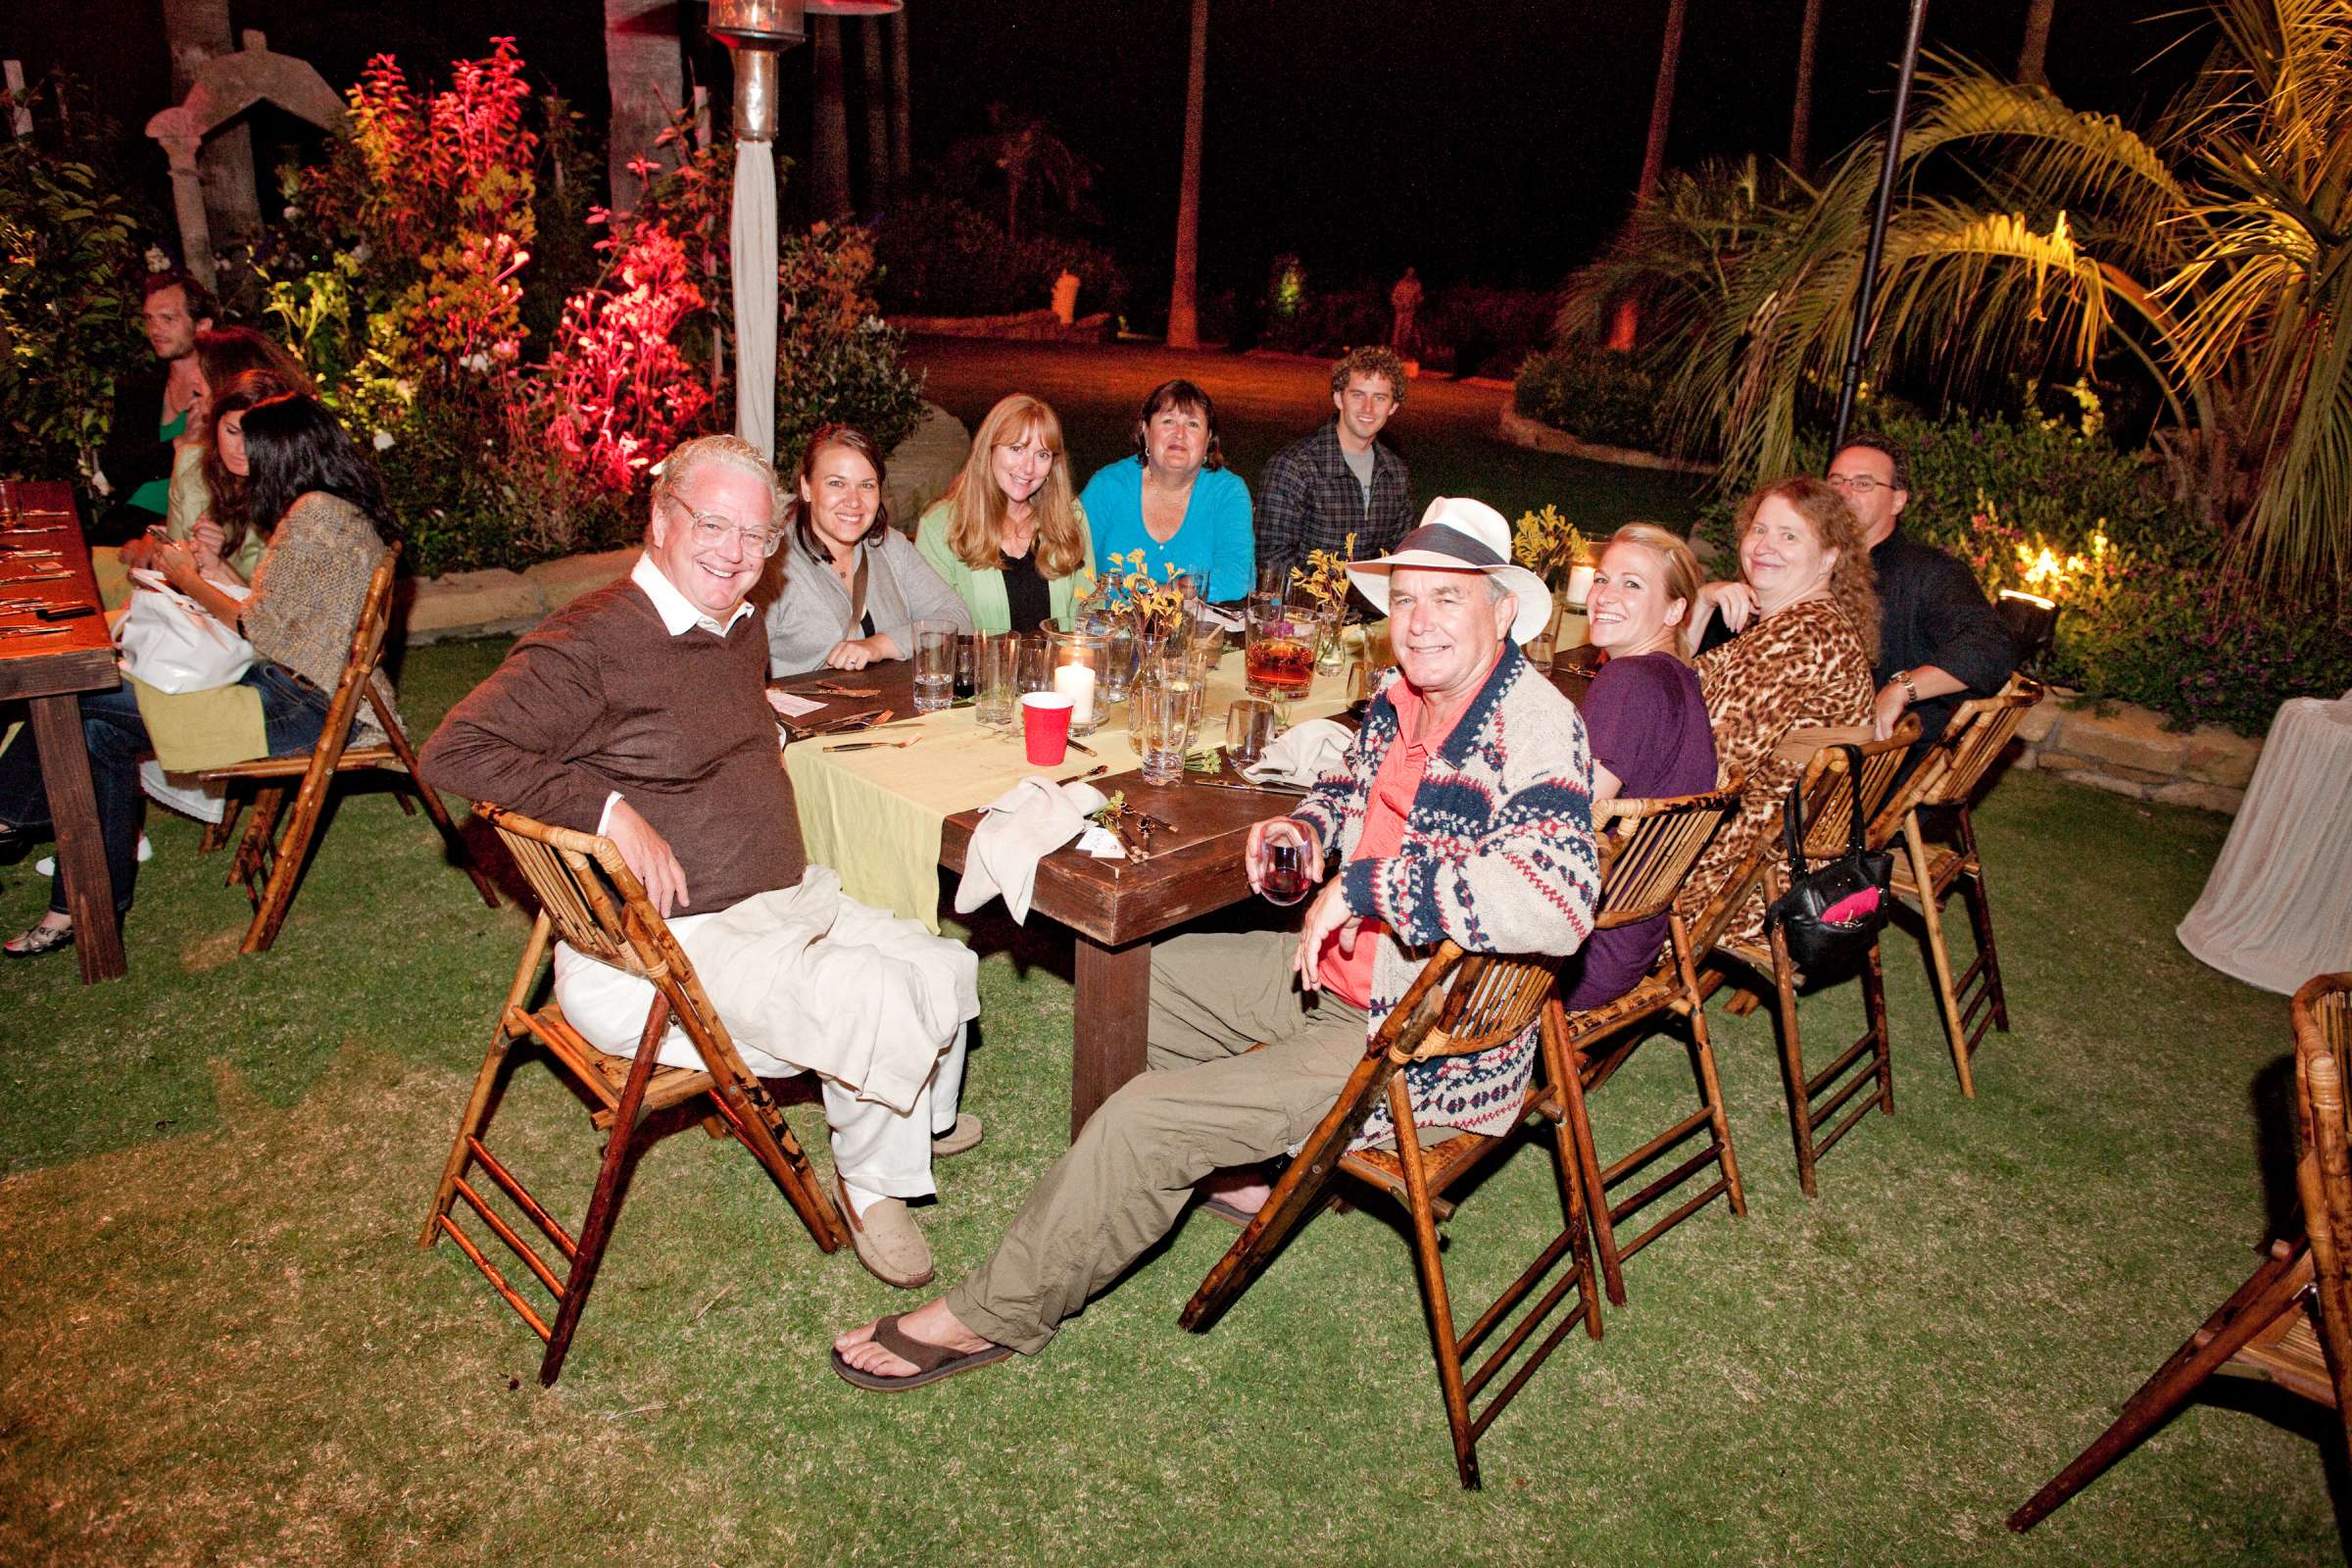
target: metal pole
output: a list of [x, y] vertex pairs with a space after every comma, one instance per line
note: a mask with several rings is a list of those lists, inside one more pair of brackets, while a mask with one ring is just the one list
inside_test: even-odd
[[1842, 445], [1849, 425], [1870, 326], [1885, 234], [1888, 220], [1909, 97], [1924, 27], [1927, 0], [1911, 0], [1908, 27], [1888, 132], [1886, 141], [1873, 220], [1856, 300], [1855, 315], [1841, 380], [1831, 456]]

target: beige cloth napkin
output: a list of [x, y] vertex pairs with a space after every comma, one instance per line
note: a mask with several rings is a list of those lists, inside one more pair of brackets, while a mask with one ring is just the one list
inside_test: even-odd
[[1309, 787], [1339, 766], [1352, 739], [1352, 731], [1330, 718], [1313, 718], [1295, 725], [1267, 747], [1259, 761], [1239, 769], [1252, 783], [1290, 783]]
[[969, 913], [1001, 894], [1016, 923], [1024, 923], [1032, 902], [1039, 860], [1089, 829], [1088, 816], [1103, 805], [1105, 798], [1091, 785], [1075, 781], [1057, 784], [1043, 775], [1025, 778], [988, 807], [970, 841], [964, 874], [958, 885], [954, 906], [958, 914]]

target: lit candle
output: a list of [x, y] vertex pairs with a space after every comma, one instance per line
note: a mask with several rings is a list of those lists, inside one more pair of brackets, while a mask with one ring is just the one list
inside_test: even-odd
[[1590, 591], [1595, 574], [1595, 566], [1589, 564], [1580, 564], [1572, 567], [1567, 583], [1566, 598], [1568, 604], [1581, 607], [1588, 603]]
[[1097, 676], [1093, 669], [1083, 664], [1065, 664], [1056, 668], [1054, 679], [1056, 692], [1070, 699], [1072, 706], [1072, 721], [1075, 726], [1085, 726], [1093, 723], [1093, 703]]

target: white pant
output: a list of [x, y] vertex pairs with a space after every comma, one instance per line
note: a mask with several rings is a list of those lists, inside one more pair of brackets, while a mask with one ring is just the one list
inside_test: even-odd
[[[858, 1093], [858, 1087], [823, 1076], [820, 1081], [835, 1165], [859, 1211], [877, 1198], [922, 1198], [936, 1193], [930, 1167], [932, 1138], [955, 1127], [966, 1051], [966, 1029], [958, 1024], [951, 1039], [937, 1044], [937, 1065], [906, 1114]], [[621, 1057], [634, 1056], [654, 996], [652, 984], [558, 943], [555, 949], [555, 993], [566, 1020], [596, 1049]], [[716, 915], [690, 915], [671, 919], [667, 925], [699, 972], [714, 970], [729, 959], [696, 937]], [[701, 1070], [702, 1059], [680, 1027], [672, 1022], [658, 1054], [662, 1064]], [[738, 1051], [752, 1074], [763, 1078], [797, 1076], [804, 1068], [738, 1041]]]

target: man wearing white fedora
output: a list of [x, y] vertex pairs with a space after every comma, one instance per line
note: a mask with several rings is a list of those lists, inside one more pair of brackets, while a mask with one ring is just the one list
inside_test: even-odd
[[[914, 1311], [853, 1329], [836, 1339], [831, 1364], [849, 1382], [871, 1389], [910, 1388], [1048, 1345], [1060, 1324], [1166, 1233], [1207, 1178], [1255, 1166], [1298, 1145], [1316, 1125], [1431, 948], [1448, 938], [1474, 952], [1566, 956], [1589, 937], [1598, 878], [1591, 822], [1592, 761], [1579, 713], [1517, 651], [1549, 620], [1549, 596], [1539, 578], [1509, 563], [1509, 530], [1500, 514], [1477, 501], [1440, 498], [1390, 555], [1350, 564], [1353, 584], [1389, 615], [1396, 658], [1344, 760], [1287, 815], [1256, 824], [1249, 840], [1250, 882], [1262, 892], [1269, 850], [1302, 845], [1309, 865], [1338, 867], [1309, 906], [1301, 932], [1194, 933], [1159, 942], [1152, 952], [1148, 1071], [1110, 1097], [1038, 1184], [989, 1260], [961, 1285]], [[1534, 1030], [1479, 1056], [1414, 1066], [1406, 1080], [1420, 1125], [1494, 1133], [1514, 1119], [1537, 1047]], [[1221, 1211], [1245, 1214], [1265, 1197], [1254, 1188], [1222, 1187]], [[1365, 1142], [1387, 1138], [1386, 1122], [1365, 1128]]]

